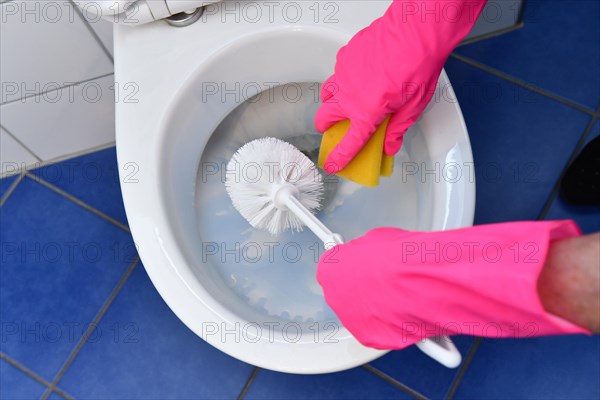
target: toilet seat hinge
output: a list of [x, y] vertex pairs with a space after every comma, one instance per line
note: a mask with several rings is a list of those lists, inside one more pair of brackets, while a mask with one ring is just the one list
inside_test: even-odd
[[165, 19], [168, 24], [175, 27], [185, 27], [190, 25], [194, 23], [199, 20], [204, 13], [206, 6], [201, 7], [197, 8], [192, 12], [181, 12], [170, 16]]

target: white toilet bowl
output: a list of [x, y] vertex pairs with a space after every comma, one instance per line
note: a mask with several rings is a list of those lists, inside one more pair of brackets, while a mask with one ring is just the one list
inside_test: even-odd
[[[166, 303], [190, 329], [215, 347], [243, 361], [269, 369], [297, 373], [325, 373], [355, 367], [386, 353], [361, 346], [340, 324], [325, 303], [314, 276], [316, 260], [323, 247], [310, 232], [288, 233], [275, 238], [253, 230], [234, 210], [225, 194], [223, 165], [241, 144], [258, 137], [275, 136], [292, 142], [310, 154], [318, 140], [312, 122], [318, 103], [318, 85], [332, 73], [337, 51], [352, 35], [383, 13], [389, 1], [344, 1], [336, 3], [335, 22], [327, 23], [322, 12], [317, 22], [310, 2], [294, 2], [302, 8], [298, 21], [291, 23], [289, 14], [274, 12], [258, 20], [243, 17], [228, 24], [222, 8], [233, 2], [220, 3], [193, 25], [181, 29], [159, 22], [135, 27], [119, 26], [115, 28], [115, 85], [136, 89], [117, 98], [117, 147], [122, 189], [129, 224], [146, 270]], [[329, 182], [330, 198], [318, 217], [348, 240], [381, 225], [427, 230], [462, 227], [472, 224], [474, 205], [474, 181], [463, 172], [473, 162], [466, 127], [445, 73], [441, 74], [439, 90], [416, 127], [408, 133], [402, 152], [396, 157], [396, 172], [376, 189], [365, 189], [343, 180]], [[419, 346], [450, 367], [458, 364], [460, 357], [450, 342], [440, 343], [450, 349], [444, 356], [433, 342]]]

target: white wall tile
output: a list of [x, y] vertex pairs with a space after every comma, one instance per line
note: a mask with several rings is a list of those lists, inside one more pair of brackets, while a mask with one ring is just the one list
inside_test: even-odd
[[63, 156], [113, 142], [115, 138], [114, 121], [114, 110], [115, 106], [113, 76], [106, 77], [26, 99], [24, 102], [20, 101], [0, 106], [0, 112], [2, 116], [2, 124], [14, 135], [44, 161]]
[[25, 1], [15, 0], [0, 4], [0, 80], [3, 86], [1, 103], [22, 98], [26, 91], [42, 91], [55, 88], [69, 82], [78, 82], [109, 73], [113, 70], [112, 62], [95, 39], [71, 3], [64, 1]]
[[16, 172], [20, 169], [27, 167], [39, 162], [39, 160], [10, 136], [5, 130], [0, 128], [0, 176], [6, 175], [10, 175]]
[[114, 23], [111, 22], [104, 19], [102, 19], [101, 15], [95, 12], [96, 7], [84, 7], [80, 10], [82, 15], [98, 36], [104, 46], [109, 52], [113, 57], [113, 31]]

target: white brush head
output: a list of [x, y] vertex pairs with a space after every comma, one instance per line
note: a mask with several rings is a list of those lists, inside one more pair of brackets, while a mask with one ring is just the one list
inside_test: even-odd
[[228, 163], [225, 184], [233, 205], [248, 222], [255, 228], [268, 230], [271, 234], [276, 235], [290, 228], [298, 231], [302, 230], [303, 224], [300, 219], [286, 209], [278, 208], [274, 201], [274, 196], [278, 188], [287, 184], [293, 185], [298, 191], [297, 198], [307, 209], [314, 213], [319, 208], [323, 193], [323, 184], [321, 176], [313, 162], [294, 146], [279, 139], [269, 137], [254, 140], [244, 145], [236, 152]]

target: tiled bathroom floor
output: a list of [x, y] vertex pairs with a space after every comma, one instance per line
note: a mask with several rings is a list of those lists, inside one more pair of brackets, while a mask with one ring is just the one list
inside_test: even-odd
[[[1, 327], [0, 348], [0, 399], [72, 398], [105, 399], [266, 399], [408, 399], [417, 398], [496, 399], [600, 399], [600, 337], [573, 336], [522, 340], [495, 340], [461, 337], [455, 339], [466, 361], [455, 371], [440, 366], [414, 348], [393, 352], [365, 366], [339, 373], [313, 376], [289, 375], [258, 369], [227, 356], [202, 341], [178, 320], [155, 291], [134, 249], [121, 200], [114, 147], [0, 181], [0, 204], [2, 255], [0, 294]], [[568, 163], [592, 137], [600, 136], [600, 84], [598, 79], [600, 68], [600, 3], [586, 0], [575, 2], [530, 2], [523, 29], [457, 49], [446, 65], [469, 129], [477, 171], [476, 223], [545, 218], [550, 219], [574, 218], [586, 232], [600, 231], [600, 207], [571, 207], [557, 195], [557, 182]]]

